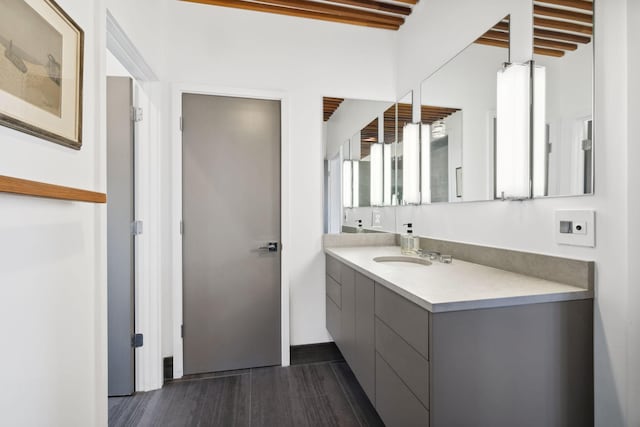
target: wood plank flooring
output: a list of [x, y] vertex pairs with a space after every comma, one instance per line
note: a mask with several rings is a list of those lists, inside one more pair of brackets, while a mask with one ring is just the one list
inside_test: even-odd
[[201, 375], [167, 383], [162, 390], [126, 397], [109, 399], [109, 426], [118, 426], [297, 426], [384, 426], [346, 363], [341, 361], [291, 365], [287, 368], [275, 367], [249, 369], [224, 373]]

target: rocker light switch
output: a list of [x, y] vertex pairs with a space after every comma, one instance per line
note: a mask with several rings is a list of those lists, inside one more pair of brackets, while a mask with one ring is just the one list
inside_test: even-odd
[[555, 212], [555, 220], [554, 224], [556, 240], [557, 244], [589, 247], [595, 247], [595, 211], [591, 210], [561, 210]]
[[569, 234], [573, 232], [573, 223], [570, 221], [560, 221], [560, 233], [565, 234]]

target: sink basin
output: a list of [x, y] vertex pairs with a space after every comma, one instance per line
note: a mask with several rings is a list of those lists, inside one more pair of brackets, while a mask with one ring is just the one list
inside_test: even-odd
[[381, 256], [373, 259], [374, 261], [382, 263], [408, 263], [417, 264], [421, 265], [428, 266], [432, 264], [429, 260], [422, 258], [413, 257], [409, 256]]

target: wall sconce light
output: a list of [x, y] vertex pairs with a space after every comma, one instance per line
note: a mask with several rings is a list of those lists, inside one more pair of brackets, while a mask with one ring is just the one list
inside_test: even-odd
[[533, 196], [535, 197], [548, 195], [548, 148], [546, 118], [546, 67], [534, 65], [533, 70], [533, 140]]
[[431, 202], [431, 186], [430, 182], [431, 176], [430, 170], [431, 162], [430, 160], [432, 135], [433, 127], [427, 124], [421, 124], [421, 152], [420, 156], [421, 164], [421, 203], [426, 204]]
[[381, 206], [383, 203], [384, 193], [383, 195], [384, 177], [384, 164], [383, 160], [384, 154], [384, 143], [375, 143], [370, 146], [370, 198], [371, 206]]
[[532, 197], [531, 172], [532, 153], [531, 144], [531, 111], [530, 107], [531, 89], [531, 75], [532, 63], [524, 64], [507, 64], [497, 73], [497, 121], [496, 156], [496, 198], [509, 199], [523, 199]]
[[393, 153], [393, 144], [383, 144], [383, 205], [388, 206], [392, 205], [392, 177], [393, 171], [392, 167]]
[[420, 204], [421, 200], [420, 193], [420, 124], [408, 123], [404, 125], [403, 134], [404, 139], [402, 142], [403, 150], [403, 204]]
[[348, 160], [343, 161], [342, 180], [343, 207], [348, 208], [353, 207], [353, 196], [352, 192], [353, 184], [352, 161]]

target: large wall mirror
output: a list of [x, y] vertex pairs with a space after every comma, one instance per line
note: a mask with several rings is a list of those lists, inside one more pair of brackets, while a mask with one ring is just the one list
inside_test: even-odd
[[494, 200], [495, 195], [494, 172], [497, 81], [496, 73], [509, 59], [509, 45], [510, 33], [509, 16], [499, 22], [425, 80], [421, 85], [422, 160], [422, 203], [430, 203]]
[[327, 201], [326, 216], [328, 224], [326, 228], [328, 232], [354, 231], [359, 222], [363, 230], [372, 228], [372, 214], [358, 215], [358, 221], [350, 212], [362, 208], [392, 206], [397, 199], [395, 182], [396, 106], [394, 102], [324, 97], [323, 102], [323, 119], [325, 130], [327, 153], [327, 177], [326, 181]]
[[576, 2], [534, 1], [533, 35], [536, 96], [533, 103], [539, 103], [535, 113], [541, 116], [535, 121], [534, 134], [535, 165], [533, 174], [535, 197], [580, 195], [593, 193], [594, 144], [593, 131], [593, 75], [594, 59], [593, 36], [593, 2], [587, 1]]

